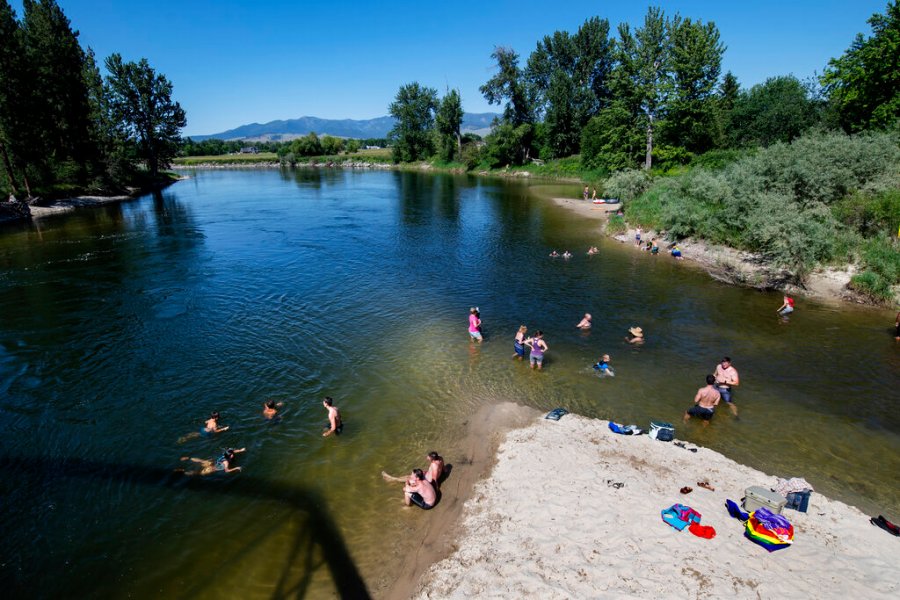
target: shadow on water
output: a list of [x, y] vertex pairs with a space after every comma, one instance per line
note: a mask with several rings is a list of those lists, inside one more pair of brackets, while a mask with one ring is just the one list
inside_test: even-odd
[[[312, 574], [318, 565], [316, 557], [319, 552], [330, 573], [339, 597], [349, 599], [370, 599], [366, 585], [352, 558], [323, 498], [315, 491], [302, 486], [286, 485], [243, 475], [229, 479], [226, 485], [216, 478], [187, 477], [167, 469], [133, 464], [112, 463], [74, 458], [64, 459], [17, 457], [0, 457], [0, 470], [3, 487], [28, 485], [30, 479], [45, 487], [49, 482], [67, 479], [89, 480], [100, 487], [111, 482], [124, 482], [157, 488], [204, 494], [222, 494], [274, 501], [288, 508], [292, 517], [305, 517], [306, 526], [300, 529], [285, 556], [272, 599], [303, 598], [310, 594]], [[275, 526], [264, 531], [242, 547], [238, 554], [250, 553], [268, 537], [282, 531], [281, 527]], [[200, 577], [182, 597], [194, 597], [204, 587], [213, 583], [218, 574], [214, 571]], [[291, 574], [297, 567], [303, 574], [298, 581], [292, 581]], [[15, 472], [15, 481], [7, 480]]]

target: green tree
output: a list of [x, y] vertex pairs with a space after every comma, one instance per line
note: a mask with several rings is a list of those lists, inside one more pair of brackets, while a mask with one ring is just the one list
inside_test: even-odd
[[771, 78], [740, 94], [731, 112], [728, 129], [732, 144], [737, 147], [768, 146], [776, 142], [789, 142], [817, 123], [818, 117], [817, 107], [810, 99], [806, 87], [794, 76], [781, 76]]
[[322, 153], [326, 155], [334, 155], [340, 153], [344, 146], [344, 142], [342, 139], [327, 135], [326, 135], [321, 138], [321, 145]]
[[78, 41], [78, 32], [72, 30], [69, 20], [54, 0], [24, 0], [23, 30], [25, 51], [28, 68], [29, 85], [40, 91], [32, 96], [32, 127], [41, 134], [45, 151], [53, 161], [53, 166], [63, 178], [73, 177], [82, 183], [99, 158], [92, 127], [90, 107], [84, 77], [85, 55]]
[[395, 118], [396, 122], [389, 135], [394, 141], [392, 153], [395, 162], [409, 162], [426, 158], [434, 153], [432, 132], [434, 127], [435, 113], [438, 107], [437, 92], [434, 88], [423, 87], [417, 81], [400, 87], [394, 102], [389, 107], [389, 114]]
[[28, 126], [30, 104], [28, 94], [30, 87], [25, 82], [27, 69], [25, 64], [22, 33], [14, 11], [6, 0], [1, 0], [0, 5], [0, 83], [0, 156], [9, 192], [16, 194], [23, 188], [29, 197], [31, 193], [27, 172], [27, 164], [31, 158], [26, 151], [33, 148], [27, 134], [34, 130]]
[[604, 109], [595, 117], [590, 120], [581, 133], [581, 155], [583, 164], [590, 168], [602, 168], [611, 172], [635, 166], [640, 160], [645, 140], [640, 129], [636, 126], [633, 114], [622, 102], [614, 101], [611, 105]]
[[440, 102], [436, 115], [436, 125], [440, 140], [440, 146], [441, 158], [447, 162], [460, 157], [462, 151], [461, 130], [461, 125], [464, 113], [462, 106], [460, 92], [456, 89], [448, 91]]
[[[496, 126], [494, 134], [488, 136], [486, 142], [489, 146], [493, 141], [501, 142], [503, 147], [498, 149], [498, 155], [510, 160], [504, 164], [521, 164], [528, 160], [531, 153], [535, 119], [533, 102], [523, 73], [518, 64], [519, 55], [511, 49], [497, 46], [491, 56], [497, 63], [498, 72], [483, 85], [479, 89], [489, 104], [504, 105], [504, 109], [501, 124], [509, 125], [500, 132]], [[516, 147], [508, 146], [514, 142]]]
[[180, 131], [186, 124], [186, 115], [178, 102], [172, 99], [173, 86], [165, 76], [156, 72], [145, 58], [137, 62], [123, 62], [121, 55], [116, 53], [106, 59], [106, 67], [109, 74], [106, 80], [106, 85], [111, 111], [125, 137], [136, 145], [138, 156], [144, 160], [152, 177], [156, 178], [161, 167], [166, 168], [177, 153], [180, 140]]
[[868, 38], [859, 33], [851, 46], [840, 58], [832, 59], [821, 79], [827, 93], [836, 107], [842, 127], [849, 132], [870, 128], [890, 128], [900, 119], [900, 0], [891, 0], [888, 4], [884, 14], [875, 13], [868, 21], [872, 29], [872, 36]]
[[650, 7], [644, 19], [644, 24], [632, 33], [627, 23], [619, 24], [618, 65], [613, 78], [614, 93], [631, 109], [646, 131], [646, 147], [644, 167], [650, 169], [652, 164], [654, 128], [657, 120], [663, 116], [671, 89], [670, 65], [671, 61], [671, 45], [668, 34], [668, 21], [660, 7]]
[[355, 139], [349, 139], [345, 141], [344, 149], [347, 154], [352, 154], [358, 152], [360, 148], [360, 141]]
[[302, 137], [294, 139], [291, 143], [291, 152], [297, 156], [319, 156], [323, 154], [323, 146], [319, 137], [315, 132], [311, 132]]
[[671, 46], [670, 65], [672, 77], [672, 93], [668, 103], [666, 120], [662, 136], [670, 145], [682, 147], [693, 153], [703, 153], [713, 148], [718, 138], [716, 131], [716, 114], [717, 108], [715, 92], [721, 69], [721, 61], [725, 46], [721, 44], [719, 32], [714, 23], [703, 23], [676, 15], [669, 23], [669, 35]]

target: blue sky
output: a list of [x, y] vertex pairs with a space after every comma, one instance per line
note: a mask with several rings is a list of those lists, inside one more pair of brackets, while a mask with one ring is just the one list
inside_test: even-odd
[[[460, 88], [465, 110], [472, 112], [498, 111], [487, 103], [477, 90], [493, 73], [490, 55], [497, 44], [515, 49], [525, 60], [541, 37], [557, 30], [575, 31], [584, 20], [595, 15], [608, 19], [613, 27], [622, 22], [639, 25], [649, 4], [631, 1], [487, 2], [370, 1], [162, 0], [57, 0], [80, 34], [82, 46], [92, 46], [100, 60], [117, 51], [128, 61], [145, 57], [174, 83], [175, 95], [187, 112], [186, 135], [215, 133], [247, 123], [308, 116], [363, 119], [383, 116], [400, 85], [414, 81], [437, 88], [441, 95], [448, 86]], [[764, 0], [739, 2], [696, 0], [654, 3], [669, 13], [716, 22], [726, 47], [722, 71], [732, 70], [745, 88], [772, 76], [792, 73], [803, 79], [823, 70], [829, 58], [841, 55], [857, 32], [870, 33], [866, 20], [875, 12], [884, 12], [888, 0]], [[21, 0], [12, 0], [12, 5], [21, 17]]]

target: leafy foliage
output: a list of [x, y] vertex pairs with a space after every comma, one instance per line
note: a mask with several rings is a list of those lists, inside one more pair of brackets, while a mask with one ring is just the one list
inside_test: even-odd
[[798, 79], [792, 76], [782, 76], [770, 78], [738, 96], [731, 111], [728, 126], [732, 145], [736, 147], [768, 146], [777, 142], [789, 142], [817, 123], [817, 111], [804, 86]]
[[394, 140], [393, 157], [395, 162], [409, 162], [423, 159], [432, 155], [434, 151], [434, 142], [432, 134], [436, 112], [438, 105], [436, 89], [421, 86], [417, 81], [400, 87], [394, 102], [389, 106], [389, 112], [397, 121], [389, 136]]

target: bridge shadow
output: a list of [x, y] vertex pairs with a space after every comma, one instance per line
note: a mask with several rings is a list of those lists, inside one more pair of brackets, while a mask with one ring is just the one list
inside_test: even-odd
[[[316, 492], [304, 486], [296, 486], [267, 481], [243, 474], [230, 477], [227, 482], [218, 477], [187, 477], [162, 468], [70, 458], [65, 459], [16, 457], [0, 457], [0, 473], [15, 473], [18, 480], [32, 478], [44, 484], [51, 480], [80, 479], [99, 482], [122, 481], [132, 484], [205, 494], [222, 494], [274, 501], [289, 507], [292, 517], [303, 520], [286, 556], [272, 596], [273, 600], [300, 599], [309, 595], [312, 574], [317, 567], [324, 565], [329, 571], [339, 597], [352, 600], [371, 598], [367, 588], [322, 497]], [[228, 560], [235, 559], [260, 545], [271, 535], [283, 532], [284, 523], [277, 523], [247, 543]], [[182, 597], [195, 597], [201, 589], [216, 579], [215, 572], [198, 577]], [[298, 571], [303, 574], [299, 579], [290, 575]]]

